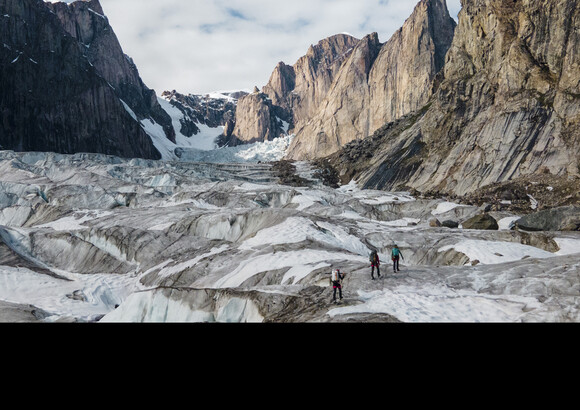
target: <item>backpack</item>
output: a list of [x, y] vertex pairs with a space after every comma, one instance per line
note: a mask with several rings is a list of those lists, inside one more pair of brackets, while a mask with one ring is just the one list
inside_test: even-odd
[[392, 252], [392, 256], [395, 257], [397, 257], [399, 254], [399, 249], [397, 248], [393, 248]]
[[374, 250], [370, 253], [369, 260], [371, 262], [375, 262], [377, 254], [378, 253]]
[[331, 274], [331, 281], [335, 282], [340, 280], [339, 271], [338, 269], [334, 269]]

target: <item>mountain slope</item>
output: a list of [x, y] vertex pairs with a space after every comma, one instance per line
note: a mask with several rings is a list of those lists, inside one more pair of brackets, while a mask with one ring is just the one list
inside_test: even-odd
[[535, 175], [550, 174], [565, 180], [578, 180], [580, 159], [580, 38], [578, 32], [580, 25], [580, 8], [576, 0], [554, 0], [505, 2], [497, 0], [465, 0], [459, 16], [459, 21], [436, 94], [422, 109], [401, 121], [386, 125], [367, 141], [352, 144], [333, 157], [332, 162], [346, 178], [354, 178], [367, 188], [391, 189], [401, 187], [461, 195], [472, 193], [488, 185], [531, 177]]
[[40, 0], [5, 0], [0, 5], [0, 32], [3, 44], [0, 50], [0, 110], [2, 117], [0, 128], [0, 148], [21, 151], [51, 151], [63, 153], [94, 152], [130, 157], [160, 159], [160, 154], [138, 120], [148, 119], [162, 125], [167, 138], [175, 138], [169, 116], [160, 108], [154, 93], [143, 84], [132, 61], [124, 54], [98, 0], [78, 1], [71, 3], [46, 3]]

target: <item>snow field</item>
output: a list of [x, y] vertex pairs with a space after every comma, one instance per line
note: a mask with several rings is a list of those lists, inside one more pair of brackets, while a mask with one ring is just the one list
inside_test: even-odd
[[368, 292], [360, 292], [359, 295], [365, 303], [356, 306], [332, 309], [328, 313], [331, 317], [341, 314], [364, 313], [384, 313], [389, 314], [404, 322], [413, 323], [473, 322], [518, 322], [523, 315], [523, 308], [529, 305], [539, 304], [534, 297], [506, 296], [483, 295], [476, 292], [463, 290], [455, 291], [443, 285], [436, 285], [423, 288], [402, 285], [392, 289], [386, 288], [380, 291]]

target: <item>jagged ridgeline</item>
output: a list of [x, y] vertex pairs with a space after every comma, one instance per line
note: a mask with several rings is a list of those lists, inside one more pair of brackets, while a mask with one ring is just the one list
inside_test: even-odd
[[1, 0], [0, 5], [0, 36], [2, 44], [0, 50], [0, 148], [19, 151], [48, 151], [62, 153], [91, 152], [130, 157], [160, 159], [160, 154], [139, 121], [149, 119], [162, 126], [167, 138], [174, 141], [175, 136], [170, 117], [159, 105], [155, 93], [144, 85], [132, 60], [124, 54], [117, 38], [98, 0], [53, 3], [40, 0]]

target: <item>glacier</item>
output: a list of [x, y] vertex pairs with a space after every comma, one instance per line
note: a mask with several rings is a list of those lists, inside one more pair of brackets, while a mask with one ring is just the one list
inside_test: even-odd
[[[309, 182], [304, 187], [280, 184], [271, 162], [282, 158], [288, 139], [249, 146], [217, 149], [187, 147], [183, 157], [156, 161], [83, 153], [67, 155], [53, 153], [0, 151], [0, 322], [227, 322], [243, 323], [428, 322], [580, 322], [580, 232], [526, 232], [509, 229], [519, 216], [503, 212], [494, 213], [501, 229], [490, 231], [433, 226], [428, 222], [435, 216], [460, 222], [482, 212], [482, 207], [456, 204], [443, 199], [419, 199], [406, 192], [389, 192], [359, 189], [355, 181], [335, 189], [323, 185], [308, 162], [296, 162], [297, 172]], [[346, 273], [343, 288], [344, 299], [338, 304], [333, 303], [329, 277], [335, 267]], [[372, 280], [367, 254], [376, 248], [382, 261], [380, 278]], [[390, 248], [396, 242], [404, 255], [400, 272], [393, 272], [389, 259]]]

